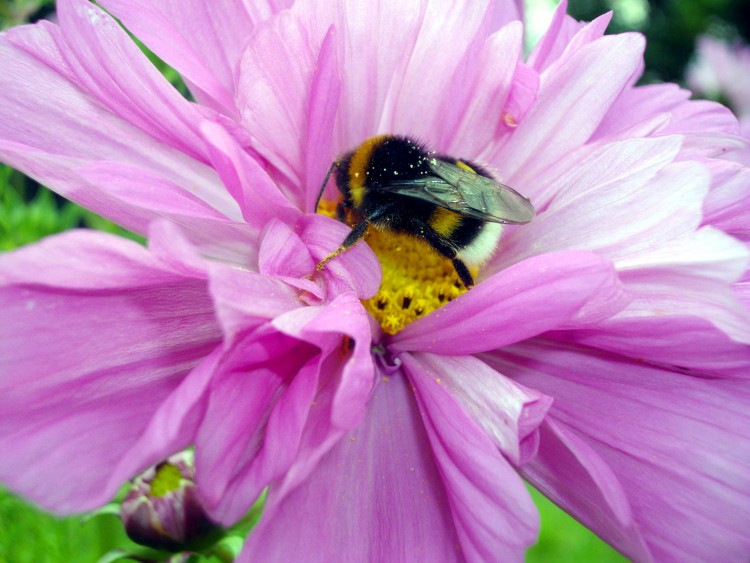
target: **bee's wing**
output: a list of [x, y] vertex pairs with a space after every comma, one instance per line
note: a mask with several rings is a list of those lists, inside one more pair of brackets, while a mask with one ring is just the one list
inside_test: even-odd
[[511, 188], [486, 177], [441, 160], [435, 159], [430, 161], [430, 167], [434, 174], [410, 180], [391, 182], [385, 189], [394, 193], [425, 200], [465, 216], [491, 222], [521, 224], [530, 222], [535, 216], [535, 211], [530, 201]]

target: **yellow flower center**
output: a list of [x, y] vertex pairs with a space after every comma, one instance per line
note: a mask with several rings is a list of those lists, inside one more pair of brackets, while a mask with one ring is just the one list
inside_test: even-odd
[[[451, 261], [437, 252], [424, 241], [416, 237], [404, 234], [377, 230], [371, 226], [364, 239], [378, 257], [382, 268], [382, 284], [374, 297], [363, 301], [363, 305], [378, 322], [386, 333], [393, 335], [400, 331], [411, 322], [434, 311], [467, 291], [460, 279]], [[336, 202], [321, 201], [318, 212], [332, 217], [336, 216]], [[472, 271], [472, 275], [476, 276], [477, 271]]]
[[182, 480], [182, 475], [178, 467], [169, 463], [164, 463], [159, 466], [153, 479], [150, 486], [150, 494], [155, 497], [162, 497], [171, 492], [176, 491], [179, 487]]

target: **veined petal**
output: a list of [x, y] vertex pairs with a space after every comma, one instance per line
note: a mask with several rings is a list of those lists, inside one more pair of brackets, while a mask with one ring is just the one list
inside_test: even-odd
[[537, 443], [537, 428], [542, 421], [552, 401], [550, 398], [532, 389], [525, 388], [508, 379], [473, 356], [450, 356], [421, 353], [411, 355], [420, 366], [420, 370], [445, 387], [460, 404], [463, 410], [489, 436], [504, 455], [517, 467], [535, 455]]
[[231, 341], [241, 333], [250, 331], [280, 315], [293, 310], [303, 305], [299, 299], [296, 291], [284, 282], [269, 276], [220, 264], [211, 264], [209, 268], [210, 284], [210, 292], [213, 299], [218, 319], [221, 324], [225, 339]]
[[530, 224], [512, 231], [504, 241], [503, 251], [492, 266], [498, 268], [530, 255], [569, 249], [593, 250], [614, 259], [651, 248], [695, 229], [700, 223], [703, 200], [709, 188], [710, 178], [706, 169], [695, 163], [680, 163], [670, 166], [681, 146], [681, 137], [665, 137], [658, 139], [635, 139], [613, 143], [594, 152], [565, 174], [551, 174], [546, 180], [537, 204], [544, 209]]
[[[246, 512], [268, 482], [284, 471], [294, 458], [305, 414], [288, 419], [288, 426], [285, 432], [273, 432], [270, 440], [265, 439], [273, 412], [301, 396], [308, 397], [304, 410], [310, 408], [309, 388], [316, 389], [316, 366], [308, 362], [316, 355], [313, 347], [268, 329], [259, 335], [247, 334], [232, 344], [218, 370], [211, 387], [208, 406], [196, 439], [196, 480], [206, 507], [216, 519], [230, 525]], [[269, 450], [277, 455], [268, 455]]]
[[199, 115], [196, 109], [176, 91], [117, 23], [102, 10], [87, 0], [58, 0], [56, 7], [64, 44], [61, 48], [63, 56], [84, 91], [95, 98], [117, 116], [140, 129], [153, 138], [198, 160], [205, 160], [205, 149], [198, 129]]
[[[346, 433], [320, 461], [303, 483], [289, 492], [270, 486], [262, 519], [249, 535], [239, 561], [406, 561], [413, 560], [436, 561], [461, 561], [461, 555], [455, 527], [451, 519], [449, 502], [437, 464], [429, 452], [430, 446], [413, 393], [402, 375], [378, 385], [368, 406], [366, 417], [360, 426]], [[300, 520], [301, 513], [312, 516]]]
[[750, 349], [747, 344], [739, 343], [704, 319], [697, 316], [681, 316], [679, 312], [660, 316], [651, 309], [647, 314], [638, 316], [637, 301], [630, 312], [634, 313], [633, 318], [614, 319], [595, 330], [579, 330], [557, 337], [572, 340], [579, 343], [628, 356], [636, 361], [646, 361], [672, 367], [677, 370], [695, 374], [734, 379], [747, 379], [750, 374]]
[[130, 473], [112, 473], [126, 454], [130, 457], [120, 470], [142, 468], [156, 461], [154, 451], [164, 453], [168, 440], [136, 452], [132, 449], [163, 402], [176, 390], [190, 370], [218, 344], [219, 334], [204, 281], [183, 277], [165, 268], [140, 245], [103, 233], [74, 231], [3, 256], [0, 262], [0, 300], [8, 321], [0, 324], [0, 401], [1, 405], [0, 443], [5, 454], [0, 462], [0, 481], [43, 506], [62, 513], [91, 509], [107, 501]]
[[613, 134], [659, 115], [669, 116], [669, 124], [660, 132], [664, 134], [679, 134], [694, 133], [699, 135], [710, 132], [736, 136], [739, 132], [737, 121], [726, 107], [716, 103], [703, 100], [689, 100], [691, 92], [673, 84], [652, 84], [627, 89], [619, 96], [593, 136], [594, 139]]
[[308, 248], [300, 236], [288, 225], [278, 220], [271, 220], [264, 231], [260, 249], [258, 264], [260, 273], [269, 276], [276, 276], [291, 284], [306, 290], [320, 297], [321, 288], [310, 278], [315, 268], [315, 263]]
[[[301, 308], [276, 318], [271, 326], [263, 327], [253, 336], [238, 344], [238, 350], [215, 384], [208, 413], [199, 436], [199, 442], [202, 446], [199, 483], [213, 517], [229, 525], [243, 515], [268, 483], [286, 473], [295, 474], [300, 471], [291, 467], [293, 463], [309, 464], [310, 456], [298, 452], [310, 447], [309, 417], [316, 417], [309, 411], [321, 402], [325, 405], [327, 432], [339, 437], [341, 432], [357, 426], [365, 414], [365, 404], [373, 385], [373, 367], [369, 349], [369, 325], [364, 315], [349, 315], [346, 309], [346, 295], [326, 306]], [[320, 388], [321, 369], [324, 373], [325, 391]], [[350, 303], [361, 307], [357, 299], [349, 299]], [[226, 414], [227, 403], [232, 405], [230, 415]], [[259, 349], [266, 350], [259, 358]]]
[[229, 0], [218, 0], [208, 3], [196, 0], [105, 0], [100, 3], [115, 15], [132, 32], [163, 60], [179, 71], [191, 85], [191, 90], [200, 102], [217, 108], [233, 116], [237, 115], [234, 99], [238, 61], [249, 38], [257, 25], [292, 3], [286, 0], [244, 0], [240, 2]]
[[[331, 402], [331, 420], [333, 424], [347, 429], [356, 426], [361, 418], [373, 384], [373, 362], [370, 348], [373, 341], [368, 315], [358, 299], [353, 292], [342, 294], [329, 304], [319, 307], [311, 307], [282, 316], [274, 320], [274, 326], [283, 332], [319, 347], [324, 355], [337, 351], [345, 360], [339, 376], [339, 383]], [[342, 342], [342, 336], [348, 337], [349, 341]]]
[[337, 48], [335, 42], [338, 33], [332, 25], [326, 34], [319, 51], [312, 79], [308, 104], [308, 117], [306, 130], [305, 159], [305, 195], [302, 208], [309, 213], [317, 213], [314, 207], [317, 202], [323, 182], [332, 165], [334, 127], [341, 95], [342, 79], [337, 58]]
[[[450, 102], [446, 101], [446, 105], [452, 104], [453, 111], [444, 111], [436, 146], [450, 154], [465, 155], [482, 158], [483, 151], [492, 144], [503, 120], [502, 112], [507, 112], [507, 101], [517, 81], [516, 70], [522, 54], [523, 28], [521, 22], [514, 22], [491, 35], [487, 40], [475, 49], [479, 52], [470, 51], [465, 54], [465, 59], [456, 70], [450, 88]], [[494, 72], [486, 72], [490, 67]]]
[[[355, 291], [359, 299], [367, 299], [373, 296], [379, 288], [382, 274], [380, 264], [377, 257], [367, 244], [360, 243], [330, 261], [322, 272], [310, 272], [327, 279], [328, 299], [347, 291]], [[351, 230], [346, 224], [318, 215], [309, 215], [301, 218], [297, 226], [300, 237], [308, 247], [316, 263], [338, 248]]]
[[[488, 35], [488, 22], [492, 17], [492, 5], [486, 0], [453, 0], [446, 2], [423, 2], [421, 8], [422, 14], [415, 13], [419, 3], [407, 13], [403, 13], [402, 2], [387, 0], [379, 11], [393, 12], [393, 18], [399, 20], [393, 30], [381, 28], [381, 42], [397, 30], [401, 34], [409, 34], [417, 40], [409, 50], [410, 35], [402, 36], [391, 48], [390, 55], [404, 59], [396, 62], [399, 73], [383, 68], [370, 69], [369, 73], [380, 72], [373, 78], [382, 83], [384, 77], [390, 81], [385, 99], [393, 104], [383, 108], [382, 118], [377, 128], [370, 133], [383, 132], [407, 133], [421, 139], [433, 139], [452, 143], [450, 136], [452, 128], [443, 131], [443, 126], [458, 122], [469, 109], [470, 104], [465, 93], [454, 97], [457, 89], [462, 90], [461, 79], [469, 80], [463, 67], [467, 56], [477, 54], [469, 67], [473, 67], [484, 54], [479, 54]], [[448, 37], [451, 43], [452, 49], [443, 48]], [[399, 53], [398, 47], [406, 48], [407, 57]], [[447, 146], [437, 145], [437, 149], [444, 150]], [[368, 22], [374, 18], [369, 15]], [[503, 100], [495, 99], [498, 104]], [[417, 23], [416, 33], [413, 27]]]
[[750, 169], [733, 162], [714, 160], [709, 165], [713, 178], [712, 188], [704, 203], [704, 215], [703, 224], [709, 225], [722, 230], [746, 242], [750, 240]]
[[626, 494], [616, 475], [603, 459], [581, 438], [566, 426], [548, 417], [540, 427], [539, 449], [534, 459], [520, 469], [521, 474], [558, 505], [577, 517], [582, 523], [599, 534], [621, 551], [638, 561], [649, 561], [653, 558], [637, 526]]
[[533, 257], [513, 265], [483, 281], [470, 291], [434, 312], [414, 322], [392, 338], [389, 347], [395, 351], [448, 351], [452, 354], [468, 354], [491, 350], [528, 338], [560, 326], [570, 320], [601, 290], [610, 295], [613, 286], [618, 284], [612, 265], [609, 261], [587, 252], [571, 251]]
[[[497, 352], [498, 361], [492, 365], [525, 385], [534, 387], [555, 398], [549, 416], [581, 439], [609, 465], [627, 495], [635, 521], [655, 560], [742, 560], [750, 550], [750, 475], [746, 470], [750, 461], [750, 426], [746, 423], [750, 396], [745, 382], [693, 377], [590, 349], [551, 342], [529, 342]], [[626, 555], [635, 556], [637, 552], [626, 550]]]
[[[618, 324], [616, 331], [620, 336], [630, 320], [658, 320], [653, 317], [695, 317], [708, 322], [737, 342], [750, 343], [750, 313], [741, 306], [731, 291], [731, 284], [739, 281], [748, 266], [750, 255], [746, 246], [718, 230], [705, 226], [692, 235], [641, 255], [619, 262], [620, 277], [634, 298], [630, 305], [601, 327], [605, 333]], [[660, 339], [660, 334], [654, 333], [654, 340]], [[676, 361], [676, 365], [686, 365]]]
[[244, 220], [258, 230], [262, 229], [268, 221], [274, 218], [281, 218], [292, 223], [299, 213], [286, 198], [258, 162], [243, 149], [237, 141], [219, 123], [204, 121], [200, 127], [207, 143], [210, 160], [226, 187], [240, 207]]
[[540, 73], [548, 66], [558, 59], [571, 39], [585, 24], [577, 21], [567, 15], [568, 0], [561, 0], [554, 12], [548, 28], [533, 48], [527, 59], [528, 64]]
[[[113, 162], [97, 162], [83, 167], [70, 175], [72, 185], [86, 186], [68, 194], [90, 209], [101, 210], [102, 214], [117, 222], [149, 237], [150, 248], [154, 243], [152, 236], [154, 223], [168, 223], [182, 232], [182, 236], [203, 256], [244, 265], [255, 264], [259, 230], [244, 222], [230, 220], [194, 193], [157, 174], [133, 165]], [[203, 191], [200, 186], [193, 186], [195, 192], [210, 198], [210, 194]], [[166, 252], [162, 258], [169, 260], [171, 252]], [[57, 160], [53, 158], [49, 164], [53, 166]]]
[[113, 472], [111, 471], [108, 489], [120, 487], [125, 477], [133, 476], [147, 468], [164, 460], [175, 452], [181, 451], [194, 444], [198, 429], [202, 421], [208, 404], [210, 385], [223, 351], [222, 346], [218, 346], [189, 372], [176, 388], [157, 409], [127, 454], [123, 455]]
[[504, 163], [504, 176], [510, 184], [532, 198], [538, 189], [534, 177], [569, 151], [586, 142], [610, 109], [611, 105], [639, 67], [644, 46], [643, 38], [634, 34], [623, 34], [616, 36], [607, 36], [581, 47], [559, 65], [543, 74], [536, 102], [493, 160]]
[[257, 236], [246, 224], [222, 221], [203, 224], [200, 230], [191, 229], [167, 220], [158, 220], [150, 223], [148, 231], [148, 246], [151, 252], [164, 263], [180, 273], [203, 279], [207, 278], [207, 271], [210, 265], [216, 261], [227, 263], [246, 270], [254, 268], [258, 261]]
[[435, 460], [442, 476], [462, 552], [467, 561], [512, 560], [522, 561], [526, 548], [536, 540], [539, 525], [537, 511], [520, 478], [502, 456], [483, 428], [470, 418], [446, 387], [409, 354], [403, 354], [404, 369], [414, 389]]
[[58, 27], [46, 23], [33, 26], [26, 26], [5, 32], [0, 39], [0, 65], [5, 70], [0, 77], [0, 158], [68, 197], [129, 227], [145, 234], [145, 225], [154, 215], [120, 201], [107, 191], [107, 186], [93, 186], [80, 175], [80, 170], [101, 162], [120, 163], [137, 167], [186, 189], [228, 218], [241, 219], [238, 207], [212, 170], [203, 164], [125, 120], [107, 108], [91, 94], [87, 94], [84, 84], [77, 78], [65, 58], [71, 56]]
[[297, 207], [302, 208], [303, 199], [301, 189], [305, 176], [303, 167], [306, 109], [317, 53], [323, 37], [309, 37], [305, 25], [289, 12], [285, 12], [259, 26], [241, 57], [238, 76], [236, 100], [241, 122], [252, 138], [253, 146], [283, 177], [285, 182], [295, 193]]

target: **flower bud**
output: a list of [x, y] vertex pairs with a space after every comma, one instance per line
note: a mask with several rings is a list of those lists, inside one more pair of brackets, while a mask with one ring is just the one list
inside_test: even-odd
[[198, 499], [194, 479], [194, 471], [191, 452], [184, 452], [174, 456], [150, 469], [135, 479], [132, 487], [121, 505], [121, 515], [128, 536], [135, 542], [152, 548], [171, 551], [196, 550], [213, 543], [223, 535], [221, 528], [209, 519]]

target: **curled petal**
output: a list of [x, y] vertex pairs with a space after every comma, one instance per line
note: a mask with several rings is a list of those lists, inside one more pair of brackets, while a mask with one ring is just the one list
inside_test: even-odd
[[417, 320], [392, 338], [391, 349], [399, 351], [438, 351], [449, 350], [451, 354], [468, 354], [492, 350], [561, 326], [572, 319], [593, 298], [600, 292], [610, 296], [618, 282], [610, 262], [591, 253], [572, 251], [534, 257], [516, 264], [483, 281], [470, 291], [431, 314]]
[[551, 399], [536, 391], [519, 385], [472, 356], [440, 356], [433, 354], [412, 354], [422, 371], [446, 387], [461, 405], [463, 409], [484, 431], [509, 460], [516, 465], [522, 464], [535, 454], [537, 428], [542, 421], [551, 403]]

